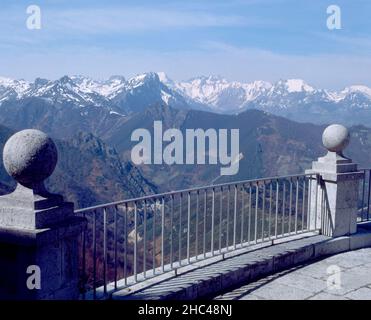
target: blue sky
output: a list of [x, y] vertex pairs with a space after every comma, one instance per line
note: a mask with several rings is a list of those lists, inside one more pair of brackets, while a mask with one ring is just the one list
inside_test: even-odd
[[[2, 0], [0, 11], [0, 76], [32, 80], [36, 77], [57, 78], [67, 74], [81, 74], [102, 79], [114, 74], [120, 74], [129, 77], [145, 71], [164, 71], [172, 78], [180, 80], [199, 75], [218, 74], [230, 80], [246, 81], [261, 80], [274, 81], [287, 78], [302, 78], [314, 86], [334, 89], [338, 89], [351, 84], [363, 84], [371, 86], [371, 1], [365, 0], [330, 1], [316, 0], [196, 0], [181, 1], [175, 0], [137, 1], [123, 0], [25, 1]], [[26, 28], [26, 7], [32, 4], [38, 5], [41, 9], [42, 30], [30, 30]], [[337, 4], [341, 9], [342, 30], [329, 30], [326, 26], [327, 15], [326, 10], [330, 4]]]

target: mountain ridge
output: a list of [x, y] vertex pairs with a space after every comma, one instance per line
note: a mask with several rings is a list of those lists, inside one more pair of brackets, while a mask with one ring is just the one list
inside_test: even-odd
[[140, 112], [156, 104], [161, 104], [181, 109], [192, 109], [208, 111], [224, 114], [234, 114], [250, 109], [262, 110], [300, 122], [311, 122], [320, 124], [337, 121], [346, 124], [368, 124], [371, 119], [371, 88], [363, 85], [352, 85], [338, 91], [333, 91], [315, 88], [301, 79], [294, 79], [280, 80], [274, 83], [263, 81], [243, 82], [229, 81], [220, 76], [199, 76], [186, 81], [175, 81], [171, 79], [163, 72], [148, 72], [127, 79], [120, 75], [112, 76], [106, 80], [94, 80], [88, 77], [81, 76], [64, 76], [56, 80], [50, 80], [38, 78], [31, 82], [0, 77], [0, 108], [4, 105], [17, 105], [31, 99], [40, 99], [51, 105], [73, 108], [82, 114], [89, 113], [90, 109], [99, 108], [110, 114], [123, 117]]

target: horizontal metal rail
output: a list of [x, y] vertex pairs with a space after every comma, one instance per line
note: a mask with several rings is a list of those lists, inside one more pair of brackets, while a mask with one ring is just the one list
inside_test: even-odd
[[186, 189], [167, 192], [158, 194], [150, 195], [134, 198], [117, 201], [108, 203], [75, 210], [75, 213], [80, 213], [110, 207], [112, 207], [130, 202], [150, 199], [154, 197], [158, 197], [177, 194], [182, 193], [190, 192], [207, 189], [215, 187], [215, 188], [220, 187], [228, 186], [232, 186], [236, 184], [241, 184], [252, 183], [262, 181], [267, 181], [288, 178], [292, 178], [304, 176], [309, 176], [311, 175], [297, 174], [298, 175], [277, 176], [257, 179], [245, 180], [220, 184], [211, 185]]
[[310, 198], [317, 198], [321, 180], [317, 174], [294, 175], [248, 180], [169, 192], [120, 201], [77, 210], [76, 213], [86, 218], [89, 226], [82, 235], [81, 248], [82, 258], [80, 263], [81, 271], [81, 292], [84, 296], [86, 291], [93, 292], [93, 297], [97, 298], [97, 288], [103, 288], [103, 295], [108, 292], [108, 286], [117, 290], [163, 273], [172, 271], [176, 273], [179, 267], [239, 249], [262, 243], [273, 244], [274, 240], [302, 233], [318, 231], [322, 228], [318, 218], [322, 213], [322, 207]]
[[358, 213], [358, 220], [362, 222], [371, 220], [370, 208], [371, 184], [371, 169], [369, 168], [362, 168], [358, 170], [364, 172], [364, 174], [360, 188], [359, 192]]

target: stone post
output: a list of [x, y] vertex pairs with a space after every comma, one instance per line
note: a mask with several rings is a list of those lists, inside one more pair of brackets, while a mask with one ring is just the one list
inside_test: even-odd
[[23, 299], [31, 300], [40, 299], [77, 299], [79, 294], [78, 289], [78, 238], [85, 226], [85, 220], [75, 216], [73, 203], [65, 202], [62, 196], [49, 193], [44, 186], [44, 180], [52, 174], [57, 163], [57, 150], [53, 141], [43, 132], [36, 130], [22, 130], [11, 137], [4, 146], [3, 157], [5, 170], [19, 183], [13, 193], [0, 197], [0, 299], [16, 300]]
[[313, 162], [312, 169], [306, 171], [306, 173], [317, 173], [319, 178], [318, 184], [316, 179], [312, 179], [311, 188], [310, 219], [310, 227], [314, 229], [316, 227], [321, 229], [324, 235], [335, 237], [352, 234], [356, 232], [357, 228], [357, 207], [359, 187], [359, 180], [363, 178], [363, 172], [358, 171], [357, 166], [353, 161], [343, 155], [343, 151], [350, 142], [350, 135], [348, 129], [341, 125], [335, 124], [329, 126], [324, 130], [322, 138], [323, 144], [328, 151], [326, 155]]

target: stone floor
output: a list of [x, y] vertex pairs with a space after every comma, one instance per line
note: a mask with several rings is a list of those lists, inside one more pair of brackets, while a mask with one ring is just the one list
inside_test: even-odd
[[371, 248], [366, 248], [335, 255], [330, 257], [310, 264], [297, 267], [278, 273], [243, 286], [237, 289], [216, 297], [215, 300], [264, 300], [268, 299], [287, 300], [304, 300], [309, 299], [326, 300], [343, 299], [360, 300], [371, 300]]

